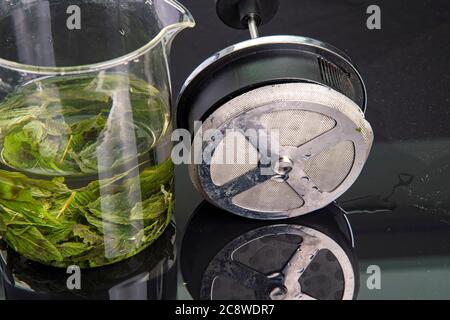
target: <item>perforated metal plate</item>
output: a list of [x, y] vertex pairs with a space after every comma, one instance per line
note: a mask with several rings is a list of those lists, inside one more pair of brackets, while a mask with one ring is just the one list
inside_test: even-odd
[[[211, 163], [205, 163], [190, 166], [191, 176], [196, 186], [208, 200], [224, 209], [246, 217], [262, 219], [278, 219], [302, 215], [326, 206], [337, 198], [351, 186], [359, 175], [368, 156], [373, 140], [373, 131], [357, 104], [342, 94], [330, 88], [320, 85], [308, 83], [287, 83], [262, 87], [243, 94], [224, 104], [207, 118], [202, 127], [203, 132], [212, 129], [220, 130], [223, 136], [223, 141], [203, 141], [203, 149], [214, 149]], [[268, 137], [274, 130], [278, 130], [280, 148], [276, 149], [263, 139], [256, 142], [242, 133], [249, 129], [262, 130]], [[264, 163], [268, 156], [289, 162], [287, 173], [281, 176], [276, 163], [268, 164]], [[223, 164], [224, 156], [247, 160], [243, 162]], [[231, 141], [238, 141], [238, 147], [229, 147]], [[270, 151], [268, 155], [260, 151], [266, 148]]]
[[326, 235], [314, 229], [296, 225], [275, 225], [257, 229], [249, 232], [232, 241], [215, 256], [208, 266], [202, 280], [200, 298], [215, 300], [230, 299], [239, 300], [243, 299], [272, 300], [328, 300], [353, 299], [355, 292], [355, 271], [347, 254], [339, 244]]

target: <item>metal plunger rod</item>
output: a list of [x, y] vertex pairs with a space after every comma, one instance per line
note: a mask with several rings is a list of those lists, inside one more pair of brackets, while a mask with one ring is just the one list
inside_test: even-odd
[[252, 39], [258, 38], [259, 36], [257, 19], [252, 15], [250, 16], [249, 16], [247, 21], [248, 25], [248, 28]]

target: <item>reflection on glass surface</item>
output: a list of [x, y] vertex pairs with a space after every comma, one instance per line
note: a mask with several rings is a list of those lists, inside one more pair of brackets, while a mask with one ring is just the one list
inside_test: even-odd
[[81, 270], [81, 288], [70, 290], [67, 285], [67, 281], [71, 274], [67, 274], [65, 269], [49, 267], [26, 259], [4, 246], [1, 251], [0, 262], [2, 277], [6, 299], [14, 300], [19, 299], [85, 299], [108, 300], [153, 300], [176, 299], [176, 284], [177, 276], [175, 240], [175, 226], [171, 223], [161, 237], [148, 248], [140, 253], [124, 261], [108, 266]]
[[[360, 299], [446, 299], [450, 297], [450, 216], [450, 140], [444, 137], [439, 139], [380, 142], [374, 145], [365, 169], [351, 189], [338, 200], [339, 204], [347, 213], [354, 231], [361, 274]], [[371, 290], [367, 287], [366, 282], [370, 276], [366, 269], [373, 264], [381, 269], [381, 289]]]
[[222, 211], [204, 201], [197, 209], [188, 225], [182, 244], [181, 259], [181, 271], [188, 290], [194, 299], [233, 300], [307, 300], [314, 299], [329, 300], [352, 299], [357, 296], [359, 276], [356, 260], [353, 251], [351, 229], [343, 213], [338, 207], [331, 205], [311, 215], [288, 220], [274, 222], [247, 220]]

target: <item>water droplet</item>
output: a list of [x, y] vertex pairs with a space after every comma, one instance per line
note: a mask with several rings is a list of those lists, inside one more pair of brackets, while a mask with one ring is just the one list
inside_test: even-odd
[[139, 59], [135, 59], [135, 60], [132, 61], [136, 63], [140, 62], [140, 60]]

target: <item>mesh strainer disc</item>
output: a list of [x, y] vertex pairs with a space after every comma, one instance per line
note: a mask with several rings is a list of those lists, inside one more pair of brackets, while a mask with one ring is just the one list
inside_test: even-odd
[[[325, 86], [308, 83], [287, 83], [262, 87], [243, 94], [224, 104], [209, 116], [203, 124], [202, 130], [217, 129], [221, 131], [224, 137], [213, 152], [211, 164], [191, 165], [191, 175], [195, 184], [211, 202], [231, 212], [252, 218], [277, 219], [301, 215], [321, 208], [332, 202], [352, 185], [361, 171], [370, 151], [373, 139], [373, 132], [363, 113], [355, 102], [338, 92]], [[258, 129], [268, 134], [275, 129], [279, 131], [279, 154], [273, 148], [272, 154], [277, 153], [276, 159], [288, 159], [291, 163], [290, 172], [281, 179], [274, 170], [262, 171], [263, 164], [256, 164], [255, 159], [263, 159], [261, 145], [238, 132], [244, 132], [249, 129]], [[246, 162], [232, 163], [220, 161], [231, 151], [236, 159], [252, 159]], [[239, 147], [229, 148], [231, 141], [239, 141]], [[203, 142], [203, 148], [211, 147], [211, 141]]]

